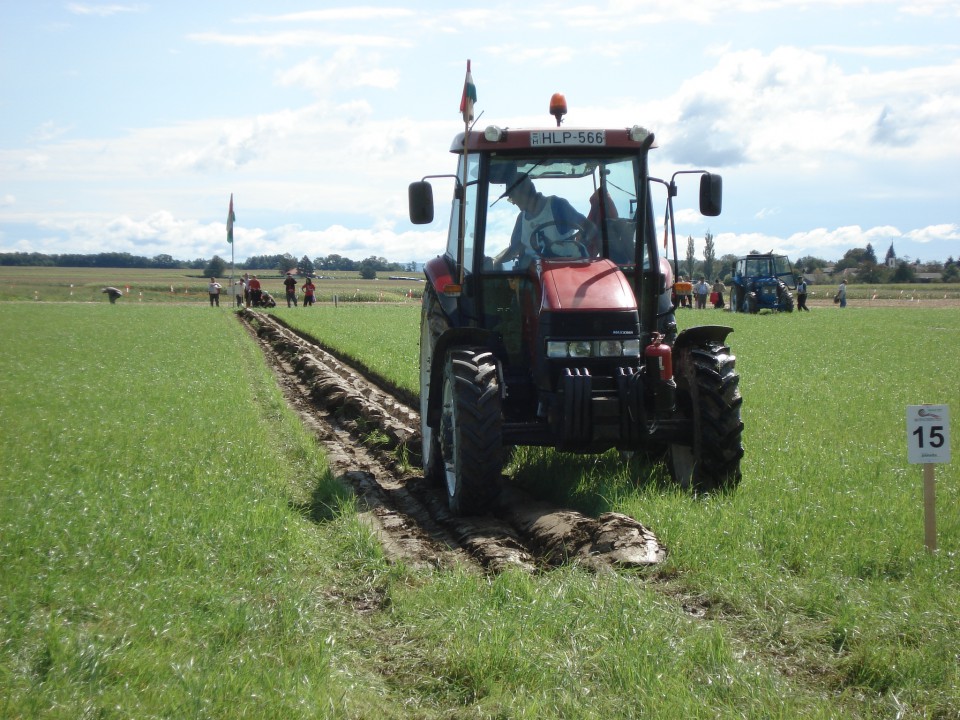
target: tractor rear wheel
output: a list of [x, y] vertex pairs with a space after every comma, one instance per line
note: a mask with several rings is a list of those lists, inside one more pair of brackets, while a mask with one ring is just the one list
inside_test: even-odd
[[446, 354], [443, 380], [443, 402], [439, 435], [450, 510], [457, 515], [476, 515], [485, 512], [494, 501], [499, 491], [499, 482], [503, 461], [501, 400], [497, 361], [493, 354], [482, 348], [454, 348]]
[[700, 346], [682, 349], [677, 360], [678, 410], [692, 424], [692, 435], [690, 444], [671, 444], [668, 461], [673, 478], [682, 487], [699, 492], [707, 492], [735, 487], [741, 480], [740, 461], [743, 455], [742, 436], [743, 425], [740, 416], [742, 400], [739, 390], [739, 377], [735, 371], [735, 356], [730, 353], [729, 347], [719, 342], [712, 341]]
[[793, 312], [794, 308], [794, 299], [792, 294], [786, 284], [782, 281], [778, 281], [777, 298], [778, 296], [778, 310], [782, 312]]
[[[444, 480], [443, 461], [438, 434], [427, 422], [428, 414], [427, 410], [431, 392], [431, 371], [434, 349], [439, 338], [449, 327], [449, 322], [441, 306], [435, 290], [429, 284], [424, 291], [422, 303], [420, 337], [420, 398], [421, 456], [425, 478], [440, 484]], [[436, 392], [442, 392], [439, 387]]]

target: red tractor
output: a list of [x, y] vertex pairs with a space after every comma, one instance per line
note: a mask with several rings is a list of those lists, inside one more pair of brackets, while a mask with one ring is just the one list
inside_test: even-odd
[[[648, 153], [655, 146], [653, 134], [644, 128], [574, 129], [561, 127], [558, 113], [556, 128], [470, 130], [455, 137], [450, 150], [458, 157], [457, 175], [430, 176], [409, 186], [410, 220], [420, 225], [434, 221], [433, 189], [427, 179], [450, 177], [454, 190], [446, 252], [426, 263], [420, 339], [420, 379], [422, 454], [425, 476], [446, 484], [451, 511], [462, 515], [481, 514], [495, 501], [508, 448], [519, 445], [545, 446], [576, 453], [624, 452], [666, 457], [672, 476], [682, 486], [702, 493], [738, 484], [742, 451], [741, 399], [735, 359], [725, 341], [732, 329], [715, 325], [677, 331], [671, 297], [674, 269], [659, 255], [651, 196], [652, 183], [666, 186], [666, 219], [676, 252], [673, 211], [677, 172], [669, 183], [649, 176]], [[721, 213], [721, 176], [697, 170], [700, 177], [700, 212], [711, 217]]]

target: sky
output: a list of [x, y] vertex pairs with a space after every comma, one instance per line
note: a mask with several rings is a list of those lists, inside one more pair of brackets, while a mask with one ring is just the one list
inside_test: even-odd
[[[412, 226], [407, 215], [407, 185], [427, 175], [454, 172], [451, 139], [464, 128], [459, 106], [468, 57], [477, 89], [478, 126], [551, 126], [547, 103], [554, 91], [566, 94], [568, 127], [647, 127], [658, 137], [650, 171], [666, 179], [676, 170], [705, 169], [724, 176], [723, 214], [709, 219], [696, 215], [696, 181], [680, 181], [678, 236], [693, 237], [698, 258], [710, 232], [718, 255], [771, 251], [838, 261], [848, 249], [872, 246], [882, 260], [891, 244], [898, 258], [925, 262], [960, 257], [960, 3], [955, 0], [641, 0], [456, 3], [443, 1], [342, 3], [287, 0], [91, 1], [0, 0], [0, 252], [79, 253], [122, 252], [149, 257], [245, 259], [252, 255], [382, 257], [395, 262], [421, 262], [443, 252], [447, 218], [428, 226]], [[227, 245], [225, 223], [231, 192], [236, 212], [235, 245]], [[449, 206], [438, 186], [438, 209]]]

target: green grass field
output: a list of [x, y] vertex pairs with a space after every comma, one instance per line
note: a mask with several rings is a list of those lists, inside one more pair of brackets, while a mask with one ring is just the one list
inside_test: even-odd
[[[0, 717], [709, 718], [957, 717], [960, 713], [960, 531], [958, 462], [937, 467], [940, 551], [932, 555], [923, 548], [920, 468], [906, 463], [905, 406], [928, 402], [960, 407], [960, 314], [951, 309], [817, 308], [810, 314], [747, 316], [711, 311], [681, 311], [681, 324], [730, 323], [744, 397], [744, 481], [736, 492], [697, 501], [668, 486], [661, 467], [533, 450], [516, 453], [513, 480], [593, 513], [607, 508], [627, 512], [650, 526], [669, 547], [668, 563], [653, 572], [594, 575], [572, 565], [538, 575], [427, 571], [387, 564], [305, 431], [285, 406], [254, 345], [229, 311], [99, 299], [96, 305], [39, 302], [3, 304], [4, 369], [0, 376], [0, 464]], [[277, 314], [402, 384], [417, 343], [418, 306], [408, 303], [281, 308]]]

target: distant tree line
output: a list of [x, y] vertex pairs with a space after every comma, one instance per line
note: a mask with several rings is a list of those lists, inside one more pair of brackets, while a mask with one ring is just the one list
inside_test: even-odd
[[51, 254], [17, 252], [13, 253], [0, 253], [0, 266], [76, 267], [120, 268], [199, 269], [205, 268], [209, 261], [202, 258], [190, 261], [176, 260], [171, 255], [162, 254], [151, 258], [123, 253], [71, 254]]
[[[151, 258], [122, 253], [74, 254], [51, 254], [17, 252], [13, 253], [0, 253], [0, 266], [81, 267], [111, 268], [184, 269], [202, 270], [205, 276], [223, 277], [230, 267], [227, 261], [216, 255], [211, 259], [200, 258], [190, 261], [178, 260], [167, 254], [157, 255]], [[335, 254], [311, 259], [305, 255], [299, 260], [287, 253], [285, 254], [252, 256], [236, 267], [245, 270], [257, 270], [272, 269], [281, 274], [294, 270], [306, 275], [324, 271], [354, 271], [366, 278], [375, 278], [377, 272], [416, 272], [416, 263], [392, 263], [381, 257], [371, 257], [358, 261]]]
[[324, 271], [355, 271], [366, 277], [373, 273], [373, 278], [377, 272], [414, 272], [418, 269], [416, 263], [392, 263], [381, 257], [371, 257], [358, 261], [335, 254], [321, 256], [311, 259], [305, 255], [298, 260], [289, 254], [251, 256], [241, 266], [244, 270], [275, 268], [282, 274], [292, 270], [297, 270], [302, 274], [312, 275]]

